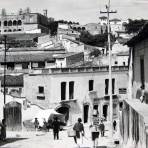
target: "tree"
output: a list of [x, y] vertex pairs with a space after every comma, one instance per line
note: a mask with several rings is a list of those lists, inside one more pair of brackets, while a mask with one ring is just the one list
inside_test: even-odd
[[129, 22], [124, 24], [123, 24], [127, 33], [129, 34], [134, 33], [136, 33], [140, 30], [138, 29], [142, 29], [140, 28], [148, 21], [146, 20], [141, 19], [139, 20], [135, 19], [137, 20], [128, 19]]
[[59, 21], [51, 21], [48, 26], [49, 30], [50, 30], [50, 34], [51, 36], [55, 36], [57, 34], [58, 22]]

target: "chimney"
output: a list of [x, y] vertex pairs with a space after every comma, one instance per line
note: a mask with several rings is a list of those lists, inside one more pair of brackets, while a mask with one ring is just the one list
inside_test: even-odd
[[47, 9], [45, 9], [43, 10], [44, 16], [48, 17], [47, 16]]

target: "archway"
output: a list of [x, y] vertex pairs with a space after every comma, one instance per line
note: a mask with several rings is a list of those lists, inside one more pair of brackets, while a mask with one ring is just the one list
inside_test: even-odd
[[17, 25], [17, 21], [15, 19], [13, 22], [13, 26], [16, 26]]
[[21, 110], [22, 106], [20, 103], [13, 101], [8, 103], [7, 103], [4, 108], [4, 116], [6, 120], [7, 128], [9, 130], [13, 130], [11, 131], [16, 130], [21, 130], [22, 126], [21, 121], [22, 123], [22, 114]]
[[57, 112], [63, 114], [65, 117], [65, 122], [66, 124], [69, 119], [69, 110], [70, 106], [68, 105], [61, 105], [57, 107], [56, 110]]
[[19, 25], [22, 25], [22, 21], [20, 20], [19, 19], [17, 24]]
[[12, 26], [12, 21], [10, 19], [8, 22], [8, 26]]

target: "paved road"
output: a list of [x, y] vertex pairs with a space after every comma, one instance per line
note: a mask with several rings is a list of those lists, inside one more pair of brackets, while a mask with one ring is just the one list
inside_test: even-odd
[[[61, 131], [59, 137], [61, 138], [58, 140], [53, 140], [53, 135], [52, 131], [48, 132], [40, 132], [40, 131], [36, 133], [35, 131], [29, 132], [25, 131], [19, 132], [7, 132], [7, 138], [6, 142], [0, 142], [0, 148], [76, 148], [73, 138], [67, 136], [67, 131], [65, 130], [66, 131]], [[83, 138], [83, 144], [81, 144], [81, 148], [90, 148], [94, 145], [93, 144], [91, 140], [91, 134], [89, 130], [89, 128], [85, 128], [86, 134], [86, 138]], [[111, 147], [110, 140], [108, 136], [108, 132], [106, 132], [105, 137], [100, 137], [98, 141], [98, 146], [101, 146], [97, 148], [106, 148], [102, 146], [106, 146]]]

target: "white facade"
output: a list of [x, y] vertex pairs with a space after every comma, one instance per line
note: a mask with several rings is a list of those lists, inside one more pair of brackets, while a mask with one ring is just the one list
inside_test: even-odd
[[[63, 104], [64, 105], [68, 105], [69, 107], [69, 121], [70, 123], [74, 123], [76, 118], [80, 117], [84, 119], [84, 105], [88, 105], [89, 109], [88, 110], [88, 122], [90, 122], [92, 117], [93, 106], [94, 100], [92, 99], [95, 99], [95, 103], [97, 103], [100, 116], [103, 116], [103, 105], [109, 105], [108, 100], [104, 101], [103, 99], [105, 95], [105, 79], [108, 79], [108, 73], [105, 67], [105, 69], [97, 72], [93, 72], [93, 69], [89, 68], [75, 69], [77, 68], [70, 69], [66, 68], [68, 69], [49, 69], [49, 71], [46, 71], [46, 74], [42, 74], [42, 71], [40, 71], [40, 74], [26, 75], [24, 79], [24, 89], [26, 96], [27, 99], [35, 104], [37, 104], [46, 108], [57, 108]], [[122, 99], [123, 95], [125, 98], [125, 95], [119, 94], [119, 89], [123, 89], [122, 88], [126, 89], [127, 87], [127, 82], [126, 84], [128, 78], [127, 75], [127, 70], [123, 71], [120, 69], [119, 71], [113, 72], [113, 76], [111, 77], [115, 79], [115, 81], [114, 94], [119, 95]], [[61, 100], [61, 83], [64, 82], [65, 84], [65, 96], [64, 100]], [[73, 97], [71, 100], [70, 97], [70, 82], [73, 82]], [[89, 81], [92, 80], [93, 82], [93, 88], [90, 92], [89, 90]], [[45, 88], [43, 93], [39, 93], [39, 87]], [[113, 102], [117, 105], [115, 106], [118, 107], [118, 97], [115, 102]], [[39, 95], [43, 99], [37, 99]], [[109, 111], [107, 114], [108, 118], [109, 116]], [[102, 100], [101, 102], [100, 104], [100, 100]], [[114, 109], [117, 110], [117, 108]], [[88, 72], [85, 71], [87, 70]]]

